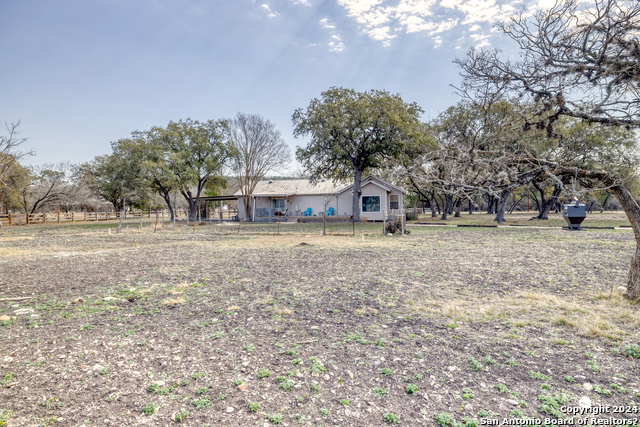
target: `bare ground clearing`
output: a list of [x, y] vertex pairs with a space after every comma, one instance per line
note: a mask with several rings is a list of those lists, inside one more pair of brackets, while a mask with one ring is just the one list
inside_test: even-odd
[[[8, 418], [7, 426], [70, 425], [167, 425], [181, 421], [183, 425], [262, 426], [266, 424], [329, 426], [376, 426], [397, 420], [402, 425], [475, 425], [483, 418], [555, 418], [561, 405], [628, 406], [628, 412], [601, 414], [596, 417], [638, 419], [640, 359], [625, 356], [625, 348], [640, 344], [640, 308], [623, 300], [616, 288], [625, 284], [630, 255], [636, 246], [631, 231], [622, 230], [563, 231], [558, 229], [414, 227], [408, 237], [378, 237], [379, 225], [358, 225], [358, 235], [320, 236], [321, 224], [292, 224], [274, 236], [275, 225], [242, 225], [239, 237], [236, 225], [165, 228], [155, 234], [151, 228], [108, 235], [106, 224], [77, 227], [36, 226], [3, 229], [0, 235], [0, 298], [34, 296], [32, 300], [0, 302], [0, 426]], [[334, 225], [329, 231], [349, 232]]]

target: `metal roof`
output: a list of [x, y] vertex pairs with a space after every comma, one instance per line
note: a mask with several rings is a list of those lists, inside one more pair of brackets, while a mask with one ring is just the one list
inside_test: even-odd
[[[329, 179], [325, 179], [321, 180], [314, 185], [307, 179], [287, 179], [285, 180], [265, 180], [259, 181], [252, 195], [257, 196], [280, 197], [296, 195], [316, 195], [337, 194], [352, 188], [353, 184], [340, 183]], [[402, 189], [389, 184], [389, 183], [371, 175], [362, 178], [362, 186], [372, 182], [388, 191], [392, 188], [404, 194], [406, 191]], [[239, 189], [233, 196], [241, 197], [242, 195]]]
[[[346, 184], [341, 184], [329, 179], [320, 180], [315, 185], [310, 183], [308, 179], [291, 179], [287, 180], [264, 180], [258, 182], [252, 196], [280, 196], [303, 195], [318, 195], [333, 194], [344, 188]], [[239, 190], [233, 195], [238, 196], [242, 196], [241, 191]]]

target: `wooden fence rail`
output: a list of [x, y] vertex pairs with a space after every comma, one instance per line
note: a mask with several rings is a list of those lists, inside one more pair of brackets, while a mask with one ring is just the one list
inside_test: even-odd
[[[47, 213], [37, 213], [28, 215], [18, 213], [4, 214], [0, 214], [0, 222], [3, 226], [26, 225], [84, 222], [90, 222], [114, 220], [118, 220], [121, 216], [121, 212], [49, 212]], [[124, 212], [123, 219], [128, 219], [155, 218], [156, 211], [146, 210], [148, 211], [138, 211]], [[222, 210], [222, 216], [218, 210], [214, 211], [209, 212], [210, 217], [215, 220], [220, 219], [233, 220], [237, 215], [237, 210]], [[170, 219], [169, 210], [160, 210], [156, 212], [162, 221]], [[187, 212], [181, 209], [176, 212], [176, 219], [183, 219], [187, 217]]]

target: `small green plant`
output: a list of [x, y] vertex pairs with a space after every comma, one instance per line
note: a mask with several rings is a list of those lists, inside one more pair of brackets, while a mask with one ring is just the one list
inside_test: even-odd
[[159, 387], [159, 385], [155, 383], [152, 383], [148, 386], [147, 391], [152, 392], [156, 391]]
[[311, 357], [310, 360], [312, 362], [311, 367], [311, 372], [315, 373], [326, 372], [326, 369], [320, 361], [315, 357]]
[[629, 344], [624, 346], [623, 350], [625, 355], [634, 358], [640, 358], [640, 345], [634, 344]]
[[393, 373], [393, 371], [391, 369], [387, 368], [383, 368], [380, 370], [383, 375], [388, 376], [392, 375]]
[[107, 367], [105, 367], [103, 368], [99, 371], [99, 373], [102, 377], [103, 376], [108, 374], [109, 372], [109, 368]]
[[243, 384], [243, 380], [239, 379], [235, 379], [233, 382], [233, 385], [236, 386]]
[[601, 395], [606, 396], [612, 395], [612, 394], [611, 390], [604, 388], [603, 388], [598, 385], [594, 385], [593, 387], [593, 391]]
[[292, 360], [293, 365], [297, 366], [301, 364], [302, 360], [301, 358], [296, 358]]
[[547, 375], [543, 374], [539, 372], [535, 372], [531, 370], [527, 371], [527, 372], [533, 380], [534, 379], [538, 379], [544, 381], [553, 381], [553, 378]]
[[310, 390], [314, 392], [319, 392], [320, 390], [319, 386], [317, 382], [312, 382], [310, 385]]
[[59, 401], [57, 397], [53, 396], [48, 398], [43, 401], [42, 405], [49, 409], [54, 408], [57, 406], [59, 407], [63, 406], [63, 403]]
[[381, 338], [382, 339], [378, 339], [375, 344], [378, 348], [384, 348], [385, 344], [385, 340]]
[[263, 368], [260, 368], [258, 371], [257, 375], [259, 379], [261, 379], [269, 377], [271, 374], [269, 371]]
[[260, 408], [260, 403], [256, 402], [250, 402], [248, 405], [249, 410], [252, 412], [257, 412]]
[[349, 405], [350, 403], [351, 402], [347, 399], [341, 399], [339, 403], [345, 406]]
[[422, 374], [417, 374], [415, 377], [415, 379], [419, 381], [423, 379], [424, 377], [424, 375]]
[[627, 392], [626, 388], [625, 388], [614, 383], [615, 384], [611, 384], [610, 387], [613, 390], [615, 390], [622, 394], [626, 394]]
[[5, 426], [7, 422], [8, 424], [9, 418], [13, 415], [13, 411], [2, 409], [0, 409], [0, 426]]
[[201, 395], [209, 392], [210, 391], [209, 388], [203, 387], [204, 388], [200, 388], [196, 391], [196, 395], [200, 396]]
[[156, 403], [158, 402], [151, 402], [142, 408], [143, 413], [148, 416], [153, 414], [159, 407], [160, 406]]
[[169, 395], [171, 391], [169, 388], [165, 387], [160, 387], [162, 388], [157, 388], [155, 391], [156, 394], [161, 395]]
[[538, 408], [539, 411], [546, 414], [552, 415], [558, 418], [562, 418], [564, 415], [559, 409], [560, 405], [565, 405], [569, 402], [569, 398], [563, 393], [553, 393], [553, 394], [541, 395], [537, 398], [542, 403]]
[[192, 399], [191, 404], [195, 406], [196, 410], [199, 410], [205, 407], [211, 406], [210, 396], [203, 396], [198, 399]]
[[266, 414], [267, 419], [272, 423], [275, 424], [281, 424], [283, 419], [283, 415], [279, 413], [275, 413], [273, 414]]
[[463, 420], [463, 425], [466, 427], [477, 427], [479, 426], [479, 422], [476, 418], [468, 417], [464, 417]]
[[542, 383], [541, 386], [542, 389], [549, 390], [551, 389], [551, 386], [550, 385], [546, 383]]
[[321, 417], [326, 417], [329, 415], [330, 411], [327, 409], [320, 409], [320, 413]]
[[452, 414], [446, 412], [442, 412], [435, 415], [435, 419], [437, 423], [443, 427], [456, 426], [456, 422]]
[[195, 380], [197, 380], [204, 376], [204, 374], [202, 373], [197, 373], [193, 374], [192, 378]]
[[385, 389], [376, 387], [374, 390], [374, 394], [379, 397], [383, 397], [387, 395], [388, 391], [388, 389]]
[[515, 409], [510, 412], [510, 416], [511, 416], [514, 418], [518, 418], [520, 419], [524, 417], [524, 413], [519, 409]]
[[506, 362], [507, 365], [512, 367], [516, 367], [518, 365], [516, 359], [514, 357], [510, 357]]
[[484, 359], [484, 363], [487, 365], [494, 365], [495, 363], [495, 362], [491, 355], [487, 355]]
[[418, 391], [418, 387], [416, 385], [412, 384], [408, 384], [405, 389], [408, 394], [414, 394]]
[[472, 357], [471, 357], [468, 359], [472, 369], [475, 371], [479, 371], [483, 369], [483, 365]]
[[594, 360], [590, 360], [588, 363], [589, 368], [595, 373], [599, 373], [601, 372], [601, 368]]
[[383, 415], [383, 419], [386, 423], [391, 424], [398, 424], [399, 422], [399, 418], [396, 414], [392, 413], [386, 413]]
[[576, 382], [575, 381], [575, 380], [572, 376], [566, 375], [562, 378], [566, 381], [570, 383]]
[[0, 385], [6, 385], [13, 381], [17, 376], [14, 372], [9, 372], [2, 378], [4, 379], [0, 380]]
[[500, 391], [504, 393], [509, 393], [509, 391], [506, 385], [499, 383], [494, 386]]
[[465, 399], [469, 399], [474, 398], [474, 395], [471, 389], [469, 388], [463, 388], [462, 391], [463, 393], [462, 398]]
[[219, 395], [217, 399], [217, 400], [222, 401], [226, 399], [226, 395], [222, 395], [224, 394], [220, 395]]
[[175, 422], [182, 422], [189, 416], [189, 412], [185, 410], [183, 410], [181, 411], [176, 413], [173, 418]]
[[287, 380], [280, 382], [278, 388], [283, 390], [286, 391], [291, 391], [293, 387], [294, 384], [293, 381], [287, 379]]

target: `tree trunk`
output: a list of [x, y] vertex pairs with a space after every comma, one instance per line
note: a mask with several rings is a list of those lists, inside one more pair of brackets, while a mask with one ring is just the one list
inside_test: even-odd
[[445, 206], [443, 207], [441, 220], [446, 220], [452, 203], [452, 196], [448, 196], [447, 194], [445, 201]]
[[170, 221], [174, 221], [174, 210], [171, 201], [170, 195], [170, 191], [165, 191], [167, 192], [160, 192], [161, 195], [166, 204], [170, 214]]
[[494, 205], [495, 197], [493, 196], [488, 196], [487, 199], [487, 214], [493, 214], [494, 212]]
[[455, 214], [454, 212], [454, 217], [460, 217], [461, 215], [461, 203], [462, 203], [460, 198], [458, 198], [455, 203], [455, 209], [454, 207]]
[[472, 202], [470, 198], [468, 201], [468, 205], [469, 215], [472, 215], [473, 213], [474, 208]]
[[633, 229], [636, 242], [636, 249], [632, 257], [628, 279], [627, 288], [624, 296], [633, 300], [640, 300], [640, 207], [627, 189], [623, 185], [613, 186], [611, 189], [625, 211]]
[[498, 224], [502, 224], [505, 220], [504, 216], [507, 203], [509, 198], [511, 194], [511, 190], [505, 190], [501, 193], [500, 202], [496, 209], [496, 216], [494, 220], [498, 222]]
[[355, 167], [354, 168], [354, 178], [353, 195], [352, 202], [353, 222], [360, 222], [360, 195], [361, 179], [362, 171]]
[[437, 202], [435, 196], [435, 192], [434, 190], [431, 194], [430, 203], [431, 213], [431, 217], [434, 218], [437, 216], [437, 209], [439, 212], [439, 208], [437, 206]]
[[558, 196], [560, 196], [561, 189], [560, 186], [556, 185], [550, 197], [546, 200], [544, 199], [544, 195], [541, 194], [542, 203], [542, 207], [536, 219], [549, 219], [549, 212], [558, 200]]

